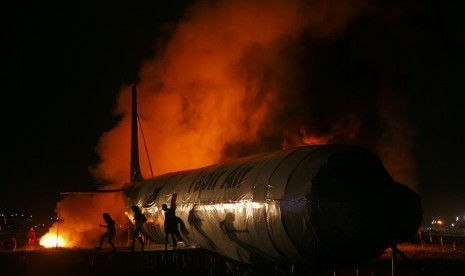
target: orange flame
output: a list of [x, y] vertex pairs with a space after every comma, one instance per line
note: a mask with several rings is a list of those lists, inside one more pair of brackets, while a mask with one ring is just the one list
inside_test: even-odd
[[41, 238], [40, 242], [40, 246], [41, 245], [47, 248], [60, 247], [67, 247], [69, 246], [61, 236], [54, 235], [53, 233], [49, 232]]

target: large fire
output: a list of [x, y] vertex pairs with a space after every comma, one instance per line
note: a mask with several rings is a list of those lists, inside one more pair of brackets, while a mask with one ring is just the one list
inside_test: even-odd
[[68, 245], [62, 237], [55, 234], [49, 232], [41, 238], [40, 243], [43, 247], [49, 248], [58, 247], [68, 247]]
[[[140, 122], [148, 148], [140, 147], [142, 174], [146, 177], [150, 176], [149, 162], [144, 157], [148, 151], [154, 172], [158, 175], [169, 172], [200, 167], [247, 154], [306, 144], [368, 140], [369, 144], [378, 149], [388, 145], [403, 155], [385, 152], [387, 166], [400, 163], [398, 156], [408, 158], [409, 144], [396, 143], [404, 139], [380, 139], [378, 144], [368, 139], [377, 136], [371, 133], [362, 133], [362, 121], [372, 106], [376, 106], [376, 97], [364, 97], [375, 87], [351, 80], [341, 83], [328, 80], [315, 84], [311, 76], [319, 60], [315, 53], [318, 43], [325, 43], [344, 32], [345, 26], [360, 15], [369, 12], [368, 1], [312, 1], [265, 0], [261, 1], [240, 0], [236, 1], [200, 1], [189, 10], [185, 19], [180, 22], [164, 48], [155, 54], [153, 59], [144, 63], [140, 71], [140, 80], [137, 85]], [[60, 204], [60, 217], [64, 220], [58, 231], [67, 241], [60, 246], [96, 246], [101, 232], [97, 227], [102, 222], [101, 213], [108, 212], [122, 223], [125, 219], [122, 201], [118, 196], [105, 199], [101, 197], [67, 196]], [[102, 162], [92, 169], [96, 178], [112, 184], [104, 188], [117, 189], [128, 181], [130, 153], [130, 86], [123, 86], [120, 92], [116, 112], [122, 119], [115, 128], [102, 135], [97, 149]], [[401, 133], [402, 121], [387, 122], [390, 112], [399, 115], [403, 111], [380, 106], [383, 113], [378, 116], [390, 129], [386, 134]], [[407, 175], [415, 168], [409, 167], [407, 173], [400, 168], [396, 175]], [[49, 232], [56, 237], [56, 224]], [[397, 179], [406, 183], [413, 183], [408, 179]]]
[[128, 221], [126, 217], [121, 195], [119, 194], [70, 194], [58, 204], [57, 210], [60, 220], [51, 227], [46, 235], [41, 238], [41, 244], [45, 247], [66, 247], [70, 248], [79, 247], [92, 248], [98, 245], [100, 237], [106, 230], [98, 225], [105, 223], [101, 214], [108, 212], [116, 222], [117, 232], [114, 242], [119, 246], [125, 246], [125, 241], [120, 239], [127, 236], [127, 225]]

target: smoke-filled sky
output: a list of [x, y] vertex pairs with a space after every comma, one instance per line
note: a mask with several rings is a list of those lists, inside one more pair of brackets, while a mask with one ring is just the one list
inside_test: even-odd
[[[60, 192], [93, 190], [99, 188], [119, 188], [129, 177], [129, 140], [130, 91], [133, 84], [137, 84], [140, 120], [154, 175], [204, 166], [249, 154], [280, 149], [296, 145], [330, 143], [348, 143], [362, 145], [377, 152], [394, 179], [411, 187], [421, 195], [426, 217], [441, 216], [446, 219], [465, 214], [465, 110], [465, 59], [464, 20], [458, 4], [433, 1], [280, 1], [276, 0], [196, 1], [171, 0], [106, 4], [62, 1], [4, 4], [3, 26], [5, 83], [2, 95], [4, 161], [3, 170], [4, 182], [0, 187], [0, 207], [26, 210], [40, 214], [54, 212]], [[97, 199], [74, 199], [68, 202], [85, 205], [100, 218], [101, 210]], [[144, 177], [151, 177], [145, 148], [141, 147], [141, 160]]]

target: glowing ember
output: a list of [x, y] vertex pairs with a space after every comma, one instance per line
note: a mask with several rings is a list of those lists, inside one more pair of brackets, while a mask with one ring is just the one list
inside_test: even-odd
[[58, 247], [62, 247], [66, 246], [66, 244], [62, 237], [56, 235], [56, 234], [49, 233], [47, 234], [41, 238], [40, 242], [40, 246], [41, 245], [47, 248]]

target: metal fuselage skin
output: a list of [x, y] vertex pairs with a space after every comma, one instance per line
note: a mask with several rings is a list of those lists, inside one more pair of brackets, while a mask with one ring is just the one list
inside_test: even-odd
[[352, 263], [376, 257], [385, 249], [395, 243], [407, 240], [415, 234], [422, 221], [422, 210], [419, 197], [411, 189], [394, 181], [375, 154], [360, 147], [345, 145], [298, 146], [285, 150], [254, 155], [198, 169], [170, 173], [145, 180], [126, 183], [123, 188], [123, 194], [129, 217], [131, 205], [138, 205], [149, 219], [142, 231], [147, 238], [158, 243], [165, 243], [163, 203], [170, 205], [173, 194], [177, 195], [175, 212], [187, 229], [183, 234], [184, 242], [218, 253], [231, 259], [250, 264], [269, 261], [274, 263], [306, 265]]

